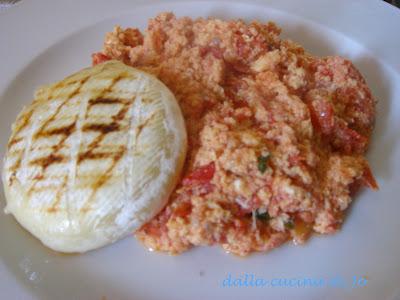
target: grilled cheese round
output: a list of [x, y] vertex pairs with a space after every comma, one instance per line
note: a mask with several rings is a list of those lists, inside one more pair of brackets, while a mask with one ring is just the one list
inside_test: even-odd
[[83, 70], [56, 83], [37, 89], [33, 103], [23, 109], [12, 128], [12, 132], [5, 157], [3, 172], [3, 181], [7, 202], [6, 211], [14, 215], [18, 222], [47, 246], [60, 252], [83, 252], [104, 246], [120, 239], [133, 232], [157, 214], [165, 205], [178, 180], [186, 154], [187, 139], [183, 117], [176, 99], [166, 86], [153, 76], [117, 61], [111, 61]]

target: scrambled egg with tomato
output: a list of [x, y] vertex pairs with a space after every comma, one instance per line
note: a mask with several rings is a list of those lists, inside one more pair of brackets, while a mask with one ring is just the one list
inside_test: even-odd
[[178, 100], [184, 115], [189, 139], [189, 147], [183, 177], [161, 213], [137, 232], [135, 236], [149, 248], [176, 254], [195, 246], [219, 244], [228, 252], [243, 256], [256, 251], [267, 251], [280, 245], [290, 239], [303, 244], [312, 233], [331, 234], [338, 230], [354, 194], [361, 186], [378, 187], [364, 156], [373, 127], [375, 112], [375, 101], [362, 76], [350, 61], [337, 56], [319, 58], [311, 55], [295, 42], [280, 39], [280, 30], [275, 24], [234, 20], [176, 18], [172, 13], [163, 13], [150, 20], [144, 35], [138, 29], [117, 27], [106, 36], [103, 52], [93, 54], [93, 63], [97, 64], [109, 59], [116, 59], [155, 75], [168, 86]]

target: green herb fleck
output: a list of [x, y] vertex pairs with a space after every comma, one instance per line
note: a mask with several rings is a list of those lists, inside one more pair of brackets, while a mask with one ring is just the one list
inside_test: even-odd
[[268, 166], [267, 163], [269, 158], [269, 154], [267, 155], [260, 155], [258, 158], [258, 169], [261, 173], [265, 173], [265, 170], [266, 172]]
[[269, 221], [271, 218], [268, 212], [267, 211], [263, 213], [259, 213], [257, 209], [256, 214], [257, 219], [258, 219], [265, 222]]
[[285, 224], [285, 228], [289, 229], [293, 229], [294, 227], [294, 223], [292, 219], [289, 219]]

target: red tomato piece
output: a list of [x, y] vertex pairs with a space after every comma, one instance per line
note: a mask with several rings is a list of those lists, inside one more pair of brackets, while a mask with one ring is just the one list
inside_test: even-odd
[[181, 217], [183, 218], [190, 214], [192, 210], [192, 206], [190, 202], [183, 202], [178, 206], [176, 207], [174, 211], [174, 215], [177, 217]]
[[375, 179], [369, 166], [366, 166], [366, 167], [363, 174], [363, 181], [365, 185], [374, 190], [378, 190], [379, 188], [379, 187]]
[[314, 101], [309, 104], [310, 115], [312, 123], [314, 127], [322, 132], [322, 134], [327, 135], [331, 134], [335, 124], [334, 113], [333, 107], [329, 102], [325, 101]]
[[169, 208], [162, 210], [157, 216], [143, 226], [142, 229], [146, 234], [156, 237], [160, 237], [164, 234], [166, 234], [168, 230], [167, 227], [167, 223], [171, 215], [171, 212]]
[[350, 153], [354, 151], [359, 152], [363, 152], [367, 144], [367, 138], [363, 136], [354, 130], [350, 128], [343, 122], [336, 122], [335, 131], [335, 137], [339, 143], [341, 148], [347, 153]]
[[92, 65], [94, 66], [98, 64], [102, 63], [111, 59], [110, 57], [100, 52], [92, 54]]
[[183, 179], [182, 183], [183, 185], [204, 184], [209, 183], [213, 177], [215, 172], [215, 164], [216, 163], [212, 162], [208, 164], [200, 167], [199, 167], [193, 171], [186, 177]]

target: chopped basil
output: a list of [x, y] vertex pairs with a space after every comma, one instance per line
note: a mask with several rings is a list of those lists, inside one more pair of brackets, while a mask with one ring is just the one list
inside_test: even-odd
[[269, 154], [265, 155], [260, 155], [258, 158], [258, 169], [261, 173], [265, 173], [265, 170], [266, 172], [268, 166], [267, 163], [269, 158]]
[[289, 219], [285, 224], [285, 228], [289, 229], [293, 229], [294, 227], [294, 223], [292, 219]]
[[257, 219], [262, 220], [260, 221], [265, 221], [265, 222], [270, 220], [271, 218], [268, 212], [267, 211], [263, 213], [259, 213], [257, 209], [256, 211], [256, 215]]

